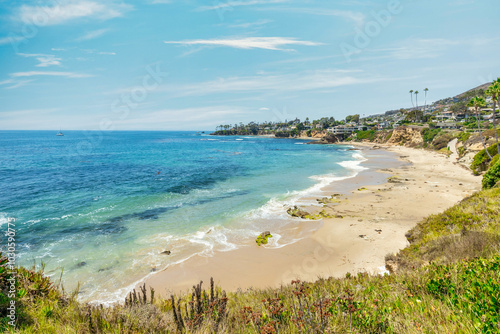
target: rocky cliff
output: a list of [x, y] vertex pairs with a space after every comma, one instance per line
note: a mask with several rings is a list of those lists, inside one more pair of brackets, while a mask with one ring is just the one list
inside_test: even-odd
[[392, 136], [390, 138], [387, 142], [387, 144], [404, 146], [413, 147], [421, 147], [424, 142], [422, 134], [422, 129], [417, 127], [409, 127], [403, 126], [397, 128], [393, 130]]

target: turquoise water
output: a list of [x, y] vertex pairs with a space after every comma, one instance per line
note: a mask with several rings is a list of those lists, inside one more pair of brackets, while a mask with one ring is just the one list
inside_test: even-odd
[[[5, 230], [8, 218], [14, 218], [16, 223], [18, 264], [25, 265], [44, 263], [48, 274], [58, 278], [64, 269], [63, 282], [67, 290], [74, 289], [80, 280], [80, 299], [105, 302], [121, 300], [133, 285], [151, 273], [181, 262], [194, 255], [211, 256], [214, 251], [228, 251], [249, 245], [261, 231], [272, 230], [274, 237], [269, 247], [281, 247], [304, 237], [296, 230], [300, 220], [290, 218], [285, 212], [287, 207], [313, 196], [320, 196], [322, 187], [335, 181], [356, 175], [362, 158], [356, 151], [348, 151], [346, 147], [330, 145], [303, 145], [307, 141], [251, 137], [217, 137], [191, 132], [89, 132], [67, 131], [62, 138], [49, 131], [0, 131], [0, 229]], [[170, 256], [160, 254], [166, 250], [172, 251]]]

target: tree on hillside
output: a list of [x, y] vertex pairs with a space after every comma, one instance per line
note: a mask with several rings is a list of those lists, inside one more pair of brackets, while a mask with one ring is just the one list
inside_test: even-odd
[[450, 106], [450, 110], [457, 113], [466, 113], [467, 111], [467, 106], [465, 102], [457, 102]]
[[411, 102], [413, 107], [414, 107], [413, 98], [413, 92], [415, 91], [411, 90], [409, 92], [411, 96]]
[[427, 109], [427, 94], [429, 90], [430, 89], [426, 88], [424, 89], [425, 95], [425, 107], [424, 111], [428, 110]]
[[497, 78], [488, 88], [486, 91], [487, 95], [492, 97], [493, 103], [493, 127], [495, 135], [498, 155], [499, 154], [500, 156], [500, 145], [499, 145], [497, 129], [496, 124], [496, 116], [495, 118], [496, 107], [500, 93], [500, 78]]
[[477, 116], [477, 125], [482, 144], [490, 160], [492, 159], [492, 157], [488, 151], [486, 145], [484, 138], [483, 138], [480, 126], [480, 120], [481, 108], [485, 107], [486, 105], [485, 99], [482, 97], [477, 96], [473, 98], [472, 98], [468, 104], [467, 106], [469, 107], [473, 107]]
[[360, 115], [358, 114], [354, 114], [356, 115], [348, 115], [345, 120], [346, 120], [346, 123], [355, 122], [355, 123], [359, 123]]
[[[414, 92], [415, 96], [416, 103], [415, 103], [417, 110], [418, 108], [418, 96], [419, 92], [418, 90]], [[419, 120], [419, 118], [416, 118], [415, 122], [418, 122]]]

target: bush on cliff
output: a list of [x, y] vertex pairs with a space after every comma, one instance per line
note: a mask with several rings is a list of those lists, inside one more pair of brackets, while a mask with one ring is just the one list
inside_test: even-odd
[[275, 133], [275, 137], [280, 138], [289, 138], [291, 135], [291, 133], [287, 131], [279, 131]]
[[440, 133], [439, 135], [435, 136], [433, 140], [432, 141], [432, 145], [435, 150], [440, 150], [447, 147], [448, 143], [453, 139], [453, 136], [449, 133]]
[[356, 139], [361, 141], [363, 140], [374, 141], [376, 136], [376, 130], [369, 130], [367, 131], [358, 131], [356, 134]]
[[482, 183], [483, 189], [489, 189], [494, 187], [500, 180], [500, 155], [497, 154], [492, 161], [490, 165], [492, 166], [488, 169], [488, 170], [483, 177]]
[[[470, 167], [475, 173], [478, 173], [486, 170], [488, 167], [489, 158], [484, 149], [483, 149], [474, 156], [473, 161]], [[497, 155], [497, 149], [496, 144], [495, 144], [488, 147], [488, 151], [493, 158]]]
[[471, 133], [467, 132], [461, 132], [456, 136], [459, 142], [463, 142], [464, 143], [471, 137]]
[[431, 143], [436, 136], [441, 132], [441, 129], [437, 128], [427, 128], [422, 131], [422, 133], [423, 139], [425, 143]]

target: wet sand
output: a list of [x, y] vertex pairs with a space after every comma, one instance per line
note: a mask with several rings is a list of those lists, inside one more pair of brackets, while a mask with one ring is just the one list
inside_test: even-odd
[[368, 169], [359, 173], [356, 177], [333, 183], [323, 190], [329, 195], [340, 194], [335, 201], [323, 205], [302, 207], [308, 212], [317, 213], [322, 210], [329, 214], [343, 218], [326, 218], [319, 221], [302, 220], [300, 224], [309, 224], [307, 230], [314, 224], [312, 231], [303, 239], [293, 244], [274, 249], [252, 243], [232, 251], [215, 253], [212, 257], [196, 256], [180, 264], [174, 265], [149, 277], [146, 281], [147, 285], [155, 288], [156, 292], [167, 297], [172, 293], [186, 291], [201, 280], [208, 283], [211, 276], [224, 289], [230, 291], [258, 288], [277, 287], [281, 284], [289, 284], [292, 279], [313, 281], [321, 277], [340, 277], [348, 273], [367, 272], [375, 274], [384, 272], [384, 255], [396, 252], [408, 245], [404, 234], [426, 216], [441, 212], [480, 189], [481, 180], [446, 156], [435, 152], [396, 146], [376, 148], [369, 144], [355, 145], [369, 159], [361, 164]]

